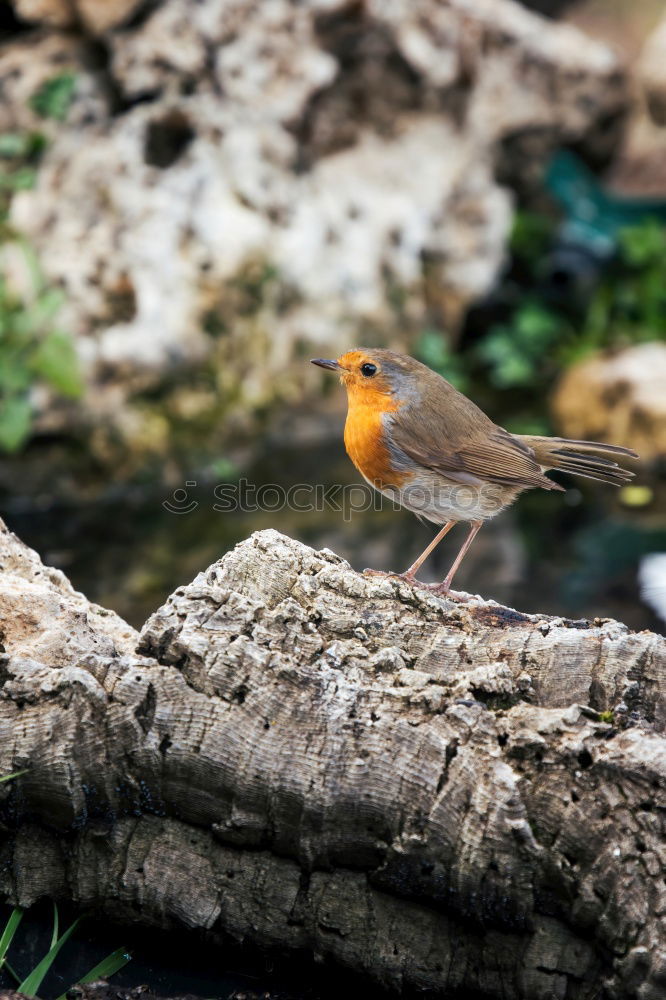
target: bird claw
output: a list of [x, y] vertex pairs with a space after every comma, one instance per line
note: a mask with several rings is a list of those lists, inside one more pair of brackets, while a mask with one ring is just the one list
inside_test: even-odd
[[465, 602], [470, 600], [471, 595], [464, 592], [458, 592], [446, 587], [441, 583], [428, 583], [420, 581], [415, 577], [405, 573], [401, 573], [390, 571], [382, 571], [369, 568], [363, 569], [363, 575], [374, 576], [401, 580], [417, 588], [427, 590], [431, 593], [437, 596], [447, 598], [457, 602]]
[[445, 587], [443, 583], [429, 583], [421, 582], [415, 579], [411, 579], [410, 582], [419, 587], [428, 590], [433, 594], [440, 597], [448, 598], [454, 601], [465, 602], [471, 599], [471, 595], [464, 592], [459, 592], [452, 590], [448, 587]]
[[382, 571], [369, 568], [365, 568], [363, 571], [363, 575], [376, 576], [386, 578], [400, 579], [412, 584], [422, 586], [415, 578], [404, 573], [400, 573], [392, 571]]
[[459, 592], [452, 590], [449, 588], [444, 588], [442, 584], [433, 585], [433, 593], [438, 596], [443, 597], [458, 602], [468, 602], [472, 596], [464, 592]]

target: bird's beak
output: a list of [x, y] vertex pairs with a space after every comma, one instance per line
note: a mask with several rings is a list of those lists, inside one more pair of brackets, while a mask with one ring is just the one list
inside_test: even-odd
[[311, 363], [320, 367], [334, 371], [339, 372], [344, 370], [340, 364], [336, 360], [322, 359], [312, 359]]

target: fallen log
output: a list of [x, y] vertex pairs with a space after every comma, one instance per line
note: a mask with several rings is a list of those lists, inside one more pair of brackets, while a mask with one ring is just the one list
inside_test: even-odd
[[666, 994], [666, 641], [606, 619], [591, 622], [522, 614], [479, 598], [456, 604], [392, 578], [362, 577], [331, 551], [317, 552], [274, 531], [260, 531], [172, 595], [137, 635], [116, 616], [90, 604], [6, 530], [0, 536], [0, 604], [5, 651], [0, 662], [0, 775], [25, 769], [23, 776], [0, 786], [0, 895], [24, 907], [44, 895], [124, 919], [205, 931], [213, 947], [227, 935], [267, 948], [302, 949], [357, 971], [391, 990], [519, 1000], [663, 999]]

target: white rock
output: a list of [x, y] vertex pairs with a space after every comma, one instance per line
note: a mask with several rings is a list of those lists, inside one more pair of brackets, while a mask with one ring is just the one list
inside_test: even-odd
[[[78, 74], [75, 100], [65, 123], [48, 126], [51, 140], [35, 189], [15, 196], [10, 217], [37, 248], [47, 276], [65, 287], [68, 302], [59, 322], [75, 333], [89, 384], [88, 413], [112, 423], [135, 389], [157, 384], [177, 366], [208, 362], [217, 373], [217, 392], [232, 414], [303, 393], [302, 373], [292, 365], [308, 343], [334, 354], [359, 341], [370, 326], [396, 346], [405, 346], [405, 329], [430, 323], [435, 302], [442, 321], [455, 326], [469, 304], [490, 290], [502, 265], [511, 217], [512, 196], [494, 178], [500, 157], [504, 176], [540, 170], [545, 155], [561, 141], [583, 140], [590, 127], [618, 111], [627, 100], [622, 75], [610, 51], [567, 26], [541, 19], [510, 0], [376, 0], [364, 13], [335, 0], [304, 5], [277, 0], [257, 5], [253, 0], [166, 0], [136, 25], [112, 18], [110, 75], [126, 107], [106, 108], [98, 77], [86, 68], [75, 44], [59, 35], [23, 37], [0, 52], [0, 83], [7, 80], [4, 127], [35, 125], [25, 101], [45, 76], [43, 53], [63, 45]], [[539, 137], [531, 150], [507, 157], [504, 141], [519, 135]], [[103, 3], [87, 0], [84, 14], [103, 32]], [[204, 332], [204, 317], [220, 314], [223, 332], [216, 341]]]

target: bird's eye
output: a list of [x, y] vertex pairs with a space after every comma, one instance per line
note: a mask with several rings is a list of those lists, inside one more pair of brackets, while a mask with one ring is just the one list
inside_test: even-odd
[[374, 376], [377, 371], [377, 367], [371, 363], [365, 363], [359, 368], [363, 376], [368, 378]]

